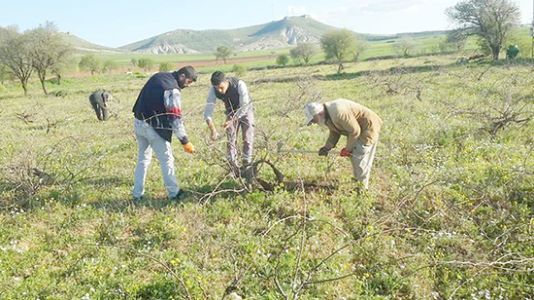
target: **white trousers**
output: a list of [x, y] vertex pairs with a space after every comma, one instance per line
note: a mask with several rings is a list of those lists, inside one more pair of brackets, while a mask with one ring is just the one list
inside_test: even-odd
[[376, 146], [377, 142], [373, 144], [369, 145], [364, 145], [361, 141], [357, 140], [354, 148], [352, 151], [352, 158], [353, 174], [356, 179], [364, 184], [365, 189], [367, 189], [369, 184], [369, 180], [371, 169], [373, 162], [376, 150]]
[[145, 192], [144, 187], [147, 173], [152, 157], [152, 151], [154, 151], [159, 161], [167, 194], [171, 198], [177, 195], [179, 191], [179, 186], [175, 174], [174, 159], [171, 144], [158, 135], [151, 125], [143, 121], [135, 119], [134, 124], [134, 128], [138, 146], [138, 157], [137, 164], [134, 175], [134, 179], [133, 198], [140, 198]]

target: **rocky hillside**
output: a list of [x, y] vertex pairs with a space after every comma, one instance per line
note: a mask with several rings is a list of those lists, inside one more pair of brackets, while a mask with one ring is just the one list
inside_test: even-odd
[[287, 17], [281, 20], [275, 21], [265, 24], [229, 30], [185, 30], [181, 29], [169, 32], [121, 47], [122, 50], [144, 53], [152, 53], [156, 54], [171, 53], [193, 53], [212, 52], [217, 46], [226, 45], [238, 51], [250, 51], [281, 48], [303, 42], [317, 43], [322, 35], [326, 32], [336, 28], [317, 21], [306, 15], [297, 17]]

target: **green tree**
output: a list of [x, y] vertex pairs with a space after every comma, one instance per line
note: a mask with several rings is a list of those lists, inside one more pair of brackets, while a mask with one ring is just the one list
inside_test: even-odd
[[79, 66], [81, 70], [91, 71], [91, 75], [93, 75], [101, 69], [100, 66], [101, 64], [99, 59], [92, 54], [87, 54], [82, 57], [79, 63]]
[[172, 70], [172, 64], [168, 62], [161, 62], [159, 65], [159, 71], [162, 72], [168, 72]]
[[356, 50], [356, 39], [354, 35], [351, 31], [342, 29], [344, 30], [336, 30], [326, 33], [321, 39], [321, 46], [325, 54], [327, 60], [331, 60], [335, 61], [338, 65], [337, 73], [340, 74], [344, 67], [342, 62], [352, 59]]
[[22, 34], [18, 32], [16, 28], [9, 28], [3, 29], [0, 32], [0, 64], [4, 65], [14, 77], [16, 77], [20, 82], [25, 95], [27, 95], [27, 86], [34, 69], [32, 63], [32, 57], [31, 53], [32, 47], [32, 42], [30, 36], [27, 34]]
[[300, 64], [304, 63], [306, 65], [310, 63], [311, 57], [315, 54], [316, 50], [315, 46], [313, 44], [307, 43], [303, 43], [299, 44], [294, 48], [290, 50], [290, 55], [292, 59], [293, 59], [295, 63]]
[[47, 95], [48, 93], [45, 84], [46, 77], [49, 72], [57, 71], [62, 63], [67, 60], [68, 56], [72, 51], [70, 44], [66, 42], [53, 23], [47, 22], [46, 24], [34, 29], [27, 33], [32, 41], [32, 45], [30, 53], [32, 60], [32, 65], [39, 78], [43, 91]]
[[227, 62], [227, 58], [232, 54], [232, 50], [228, 47], [224, 46], [220, 46], [216, 48], [215, 57], [216, 55], [216, 60], [222, 59], [225, 65]]
[[458, 30], [462, 32], [464, 37], [471, 36], [477, 36], [479, 39], [479, 44], [483, 51], [491, 53], [493, 59], [498, 61], [499, 55], [511, 33], [513, 28], [517, 25], [519, 17], [519, 9], [515, 3], [509, 0], [466, 0], [458, 3], [446, 11], [449, 18], [460, 26]]
[[289, 57], [285, 54], [281, 54], [277, 57], [276, 62], [276, 64], [283, 66], [287, 65], [289, 61]]
[[153, 68], [154, 64], [154, 62], [152, 59], [148, 58], [140, 58], [138, 61], [138, 66], [146, 71], [148, 71]]

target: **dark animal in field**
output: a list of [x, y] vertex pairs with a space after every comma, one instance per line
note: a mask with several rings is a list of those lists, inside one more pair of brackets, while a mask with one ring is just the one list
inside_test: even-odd
[[94, 92], [89, 96], [89, 100], [97, 116], [98, 120], [103, 121], [107, 120], [109, 118], [109, 114], [108, 101], [114, 99], [110, 92], [101, 89]]

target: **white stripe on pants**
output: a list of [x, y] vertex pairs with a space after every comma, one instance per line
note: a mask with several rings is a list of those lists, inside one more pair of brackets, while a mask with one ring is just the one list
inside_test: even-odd
[[358, 139], [354, 148], [352, 151], [352, 158], [353, 174], [356, 179], [357, 180], [363, 183], [365, 188], [368, 188], [370, 174], [376, 150], [376, 146], [377, 142], [373, 144], [369, 145], [365, 145]]
[[171, 144], [158, 135], [151, 125], [143, 121], [135, 119], [134, 124], [134, 128], [138, 146], [138, 157], [137, 164], [134, 175], [134, 180], [133, 197], [138, 198], [144, 194], [144, 187], [147, 173], [152, 157], [152, 151], [153, 149], [159, 161], [166, 190], [169, 197], [175, 197], [179, 191], [179, 186], [175, 175], [174, 158], [172, 152]]

